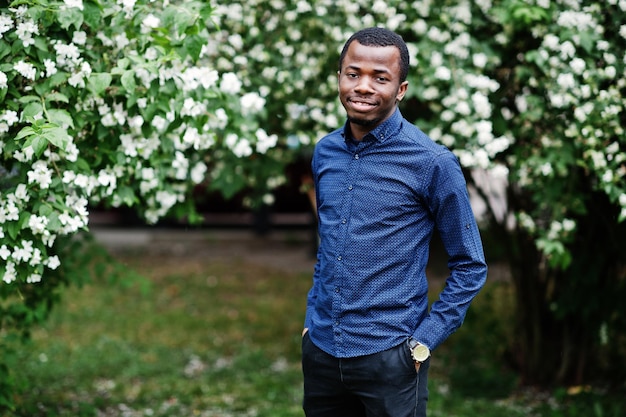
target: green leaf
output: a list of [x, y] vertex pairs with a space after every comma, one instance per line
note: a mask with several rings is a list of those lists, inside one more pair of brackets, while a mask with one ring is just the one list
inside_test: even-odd
[[55, 87], [60, 85], [66, 82], [69, 77], [68, 73], [61, 71], [60, 71], [55, 74], [50, 77], [49, 76], [50, 85], [51, 87]]
[[123, 74], [121, 78], [121, 83], [124, 88], [127, 92], [131, 93], [135, 91], [136, 86], [135, 77], [134, 79], [135, 72], [132, 70], [128, 70], [123, 73]]
[[25, 144], [24, 148], [28, 146], [32, 146], [35, 156], [40, 157], [46, 148], [48, 144], [48, 142], [45, 138], [38, 134], [39, 135], [32, 136]]
[[578, 34], [580, 40], [580, 44], [587, 53], [592, 53], [595, 49], [596, 36], [592, 36], [592, 34], [588, 31], [584, 31], [579, 33]]
[[112, 75], [108, 73], [92, 73], [88, 81], [88, 87], [90, 91], [97, 95], [101, 95], [110, 85], [112, 80]]
[[65, 150], [69, 142], [69, 136], [66, 130], [61, 127], [52, 124], [48, 124], [43, 126], [41, 137], [47, 141], [63, 150]]
[[60, 102], [69, 103], [69, 98], [64, 94], [56, 92], [55, 92], [48, 94], [46, 97], [46, 101], [53, 102]]
[[35, 95], [26, 95], [18, 98], [17, 101], [21, 103], [38, 102], [40, 102], [40, 97], [39, 97]]
[[36, 134], [35, 130], [31, 127], [29, 126], [25, 126], [27, 127], [22, 128], [15, 137], [16, 141], [29, 136], [34, 135]]
[[48, 217], [52, 212], [53, 211], [52, 207], [48, 204], [41, 204], [39, 207], [38, 211], [40, 216], [44, 216]]
[[65, 126], [72, 128], [74, 127], [74, 122], [72, 117], [68, 111], [61, 109], [52, 109], [47, 112], [49, 117], [49, 121], [52, 123], [62, 127]]
[[35, 155], [40, 156], [48, 145], [50, 143], [64, 150], [65, 150], [69, 141], [69, 136], [66, 130], [55, 124], [48, 123], [36, 128], [29, 126], [25, 127], [19, 131], [14, 140], [27, 139], [22, 145], [20, 149], [24, 149], [29, 146], [33, 148]]
[[125, 71], [128, 66], [129, 68], [130, 60], [127, 58], [121, 58], [117, 63], [116, 67], [113, 68], [111, 72], [112, 74], [117, 75], [121, 74]]
[[11, 48], [9, 44], [3, 39], [0, 39], [0, 60], [11, 53]]
[[203, 47], [206, 43], [202, 37], [197, 35], [190, 35], [185, 38], [184, 47], [188, 55], [191, 56], [194, 62], [198, 60], [200, 56]]
[[200, 16], [206, 24], [213, 21], [212, 19], [213, 11], [213, 7], [208, 3], [203, 3], [199, 11]]
[[84, 23], [91, 28], [97, 28], [100, 24], [101, 20], [101, 11], [99, 6], [90, 2], [84, 2], [84, 10], [83, 14], [84, 18]]
[[48, 223], [47, 228], [52, 231], [57, 231], [61, 229], [62, 225], [59, 219], [59, 214], [56, 212], [52, 212], [47, 215], [48, 219]]
[[36, 116], [41, 116], [43, 113], [43, 105], [38, 101], [36, 102], [32, 102], [25, 106], [24, 110], [22, 112], [21, 117], [21, 121], [25, 121], [30, 122], [34, 121]]
[[62, 28], [67, 30], [72, 24], [76, 30], [79, 30], [84, 20], [84, 18], [81, 10], [77, 8], [71, 7], [60, 11], [57, 16], [59, 22]]
[[15, 221], [11, 222], [5, 223], [3, 225], [5, 229], [8, 233], [11, 238], [11, 239], [16, 240], [18, 234], [21, 228], [20, 227], [19, 223]]
[[125, 205], [129, 206], [133, 206], [136, 201], [135, 195], [133, 189], [127, 186], [123, 186], [117, 188], [116, 192], [118, 196]]

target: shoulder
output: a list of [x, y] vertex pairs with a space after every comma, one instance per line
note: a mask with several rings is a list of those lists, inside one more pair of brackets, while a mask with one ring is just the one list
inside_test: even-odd
[[404, 119], [401, 126], [400, 132], [400, 136], [422, 150], [429, 152], [435, 155], [451, 153], [449, 149], [442, 145], [436, 142], [414, 124], [405, 119]]
[[454, 153], [447, 147], [435, 141], [415, 125], [404, 119], [399, 132], [399, 142], [400, 146], [406, 147], [410, 154], [419, 155], [421, 162], [430, 165], [438, 165], [442, 164], [447, 165], [451, 163], [454, 164], [458, 163], [458, 159]]
[[336, 151], [342, 148], [342, 144], [344, 143], [343, 128], [339, 128], [331, 132], [319, 139], [315, 145], [314, 154], [319, 154], [325, 152], [331, 151]]
[[343, 138], [344, 127], [341, 127], [327, 134], [317, 141], [316, 146], [317, 147], [327, 145], [331, 143], [331, 142], [335, 142], [339, 140], [343, 140], [344, 136]]

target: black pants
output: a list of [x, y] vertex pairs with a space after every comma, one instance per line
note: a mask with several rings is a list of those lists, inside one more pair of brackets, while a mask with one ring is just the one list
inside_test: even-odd
[[428, 398], [427, 375], [430, 359], [423, 363], [417, 374], [407, 342], [388, 350], [371, 355], [353, 358], [335, 358], [315, 346], [306, 333], [302, 341], [302, 365], [304, 377], [304, 396], [303, 407], [307, 417], [426, 417], [426, 403]]

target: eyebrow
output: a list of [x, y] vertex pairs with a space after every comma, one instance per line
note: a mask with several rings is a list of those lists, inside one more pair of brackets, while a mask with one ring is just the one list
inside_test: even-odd
[[[376, 69], [376, 67], [373, 71], [378, 74], [393, 74], [387, 69]], [[351, 69], [360, 71], [361, 69], [361, 67], [354, 65], [348, 65], [344, 68], [347, 70], [347, 69]]]

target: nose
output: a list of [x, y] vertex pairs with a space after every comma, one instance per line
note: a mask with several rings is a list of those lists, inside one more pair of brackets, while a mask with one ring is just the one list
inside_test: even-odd
[[372, 81], [370, 77], [360, 76], [354, 90], [356, 92], [363, 94], [372, 92]]

